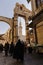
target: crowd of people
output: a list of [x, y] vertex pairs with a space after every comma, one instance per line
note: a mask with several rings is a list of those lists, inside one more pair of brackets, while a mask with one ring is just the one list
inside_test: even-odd
[[[24, 51], [26, 54], [27, 50], [27, 46], [26, 43], [25, 43], [19, 39], [16, 44], [15, 46], [13, 42], [12, 41], [10, 45], [7, 41], [4, 46], [4, 48], [2, 44], [0, 44], [0, 51], [1, 53], [4, 49], [5, 56], [7, 57], [9, 55], [13, 57], [14, 59], [24, 61]], [[33, 50], [31, 46], [29, 46], [28, 49], [28, 53], [32, 53]]]
[[[2, 51], [4, 50], [6, 58], [8, 55], [8, 54], [14, 58], [14, 59], [23, 61], [24, 59], [24, 51], [25, 45], [24, 47], [24, 42], [19, 39], [16, 44], [15, 46], [13, 42], [12, 41], [10, 45], [7, 41], [4, 46], [4, 48], [2, 44], [0, 44], [0, 51]], [[3, 50], [1, 50], [1, 49], [2, 49]]]

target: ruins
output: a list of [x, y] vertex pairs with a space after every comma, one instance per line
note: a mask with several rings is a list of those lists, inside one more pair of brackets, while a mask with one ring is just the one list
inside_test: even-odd
[[[27, 27], [29, 19], [30, 19], [30, 16], [32, 16], [32, 11], [28, 10], [23, 4], [16, 3], [16, 5], [14, 9], [14, 14], [12, 18], [4, 17], [5, 16], [0, 16], [0, 21], [3, 21], [9, 24], [11, 28], [11, 29], [8, 34], [9, 34], [9, 39], [11, 36], [11, 40], [9, 40], [9, 42], [12, 41], [15, 43], [17, 42], [18, 38], [18, 18], [19, 16], [24, 18], [25, 19], [26, 29], [26, 41], [29, 42], [29, 28]], [[6, 37], [5, 35], [4, 37]], [[8, 38], [8, 35], [7, 36]], [[8, 40], [7, 39], [7, 41], [8, 41]]]

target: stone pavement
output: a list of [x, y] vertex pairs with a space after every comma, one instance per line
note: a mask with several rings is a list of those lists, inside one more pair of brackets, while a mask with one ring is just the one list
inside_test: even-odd
[[24, 63], [18, 62], [16, 60], [9, 56], [7, 57], [4, 56], [4, 53], [0, 53], [0, 65], [43, 65], [43, 55], [33, 54], [25, 54], [24, 59]]

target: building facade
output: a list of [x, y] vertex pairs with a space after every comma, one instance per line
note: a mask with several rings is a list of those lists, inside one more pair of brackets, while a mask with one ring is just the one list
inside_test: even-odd
[[34, 38], [35, 43], [38, 44], [36, 43], [40, 44], [43, 44], [43, 0], [30, 0], [31, 2], [33, 15], [34, 16], [30, 17], [30, 21], [31, 19], [32, 21], [28, 26], [31, 28], [33, 28]]
[[28, 26], [32, 28], [33, 28], [34, 38], [34, 40], [36, 43], [43, 44], [43, 0], [30, 0], [31, 2], [32, 8], [33, 16], [29, 18], [33, 21], [28, 25]]

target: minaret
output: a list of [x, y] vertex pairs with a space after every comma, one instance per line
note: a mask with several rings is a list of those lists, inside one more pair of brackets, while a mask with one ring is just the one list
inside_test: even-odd
[[19, 26], [19, 36], [22, 36], [22, 26], [20, 21]]
[[22, 33], [22, 27], [21, 22], [20, 20], [19, 26], [18, 30], [19, 29], [18, 31], [19, 39], [21, 39]]

